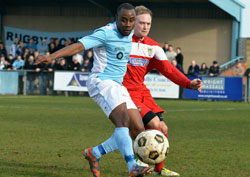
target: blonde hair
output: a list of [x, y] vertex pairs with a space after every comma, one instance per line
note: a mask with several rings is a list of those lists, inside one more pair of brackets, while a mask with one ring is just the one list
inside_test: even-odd
[[152, 11], [149, 9], [142, 5], [138, 6], [135, 7], [136, 15], [149, 14], [152, 18]]

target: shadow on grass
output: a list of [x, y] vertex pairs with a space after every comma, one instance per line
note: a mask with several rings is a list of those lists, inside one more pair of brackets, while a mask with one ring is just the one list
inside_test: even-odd
[[[86, 169], [83, 165], [83, 168], [71, 168], [59, 167], [50, 165], [29, 164], [13, 162], [4, 162], [0, 161], [0, 177], [14, 176], [17, 177], [21, 176], [28, 177], [57, 177], [68, 176], [72, 176], [76, 177], [79, 176], [83, 177], [92, 176], [92, 175], [89, 170], [89, 167], [86, 166]], [[105, 173], [101, 176], [108, 177], [119, 177], [128, 176], [128, 173], [121, 171], [118, 172], [117, 169], [111, 169], [107, 167], [103, 169], [103, 173]]]
[[58, 174], [61, 173], [65, 174], [68, 172], [72, 173], [73, 172], [84, 173], [84, 171], [86, 171], [81, 168], [67, 168], [54, 166], [38, 165], [32, 164], [28, 164], [12, 162], [0, 162], [0, 177], [2, 173], [10, 176], [15, 175], [31, 176], [46, 177], [56, 177], [63, 176]]

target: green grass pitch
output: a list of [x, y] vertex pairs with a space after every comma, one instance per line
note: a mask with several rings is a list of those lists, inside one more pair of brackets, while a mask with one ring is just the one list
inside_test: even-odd
[[[113, 133], [114, 127], [106, 117], [96, 103], [87, 97], [75, 97], [7, 96], [0, 96], [0, 177], [91, 177], [88, 162], [83, 158], [82, 153], [84, 148], [96, 145], [107, 139]], [[166, 111], [164, 117], [169, 129], [170, 152], [165, 162], [165, 166], [172, 170], [179, 172], [182, 177], [250, 177], [250, 105], [245, 103], [233, 102], [206, 101], [184, 100], [168, 100], [158, 99], [157, 102]], [[101, 160], [101, 177], [128, 177], [127, 166], [119, 152], [114, 152], [104, 156]]]

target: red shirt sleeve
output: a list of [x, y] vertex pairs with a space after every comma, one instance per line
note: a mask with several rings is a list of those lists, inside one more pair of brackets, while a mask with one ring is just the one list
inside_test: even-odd
[[148, 70], [149, 71], [155, 68], [156, 69], [163, 75], [176, 84], [184, 88], [192, 89], [191, 88], [191, 81], [181, 72], [167, 60], [159, 60], [154, 58], [152, 59], [151, 59]]

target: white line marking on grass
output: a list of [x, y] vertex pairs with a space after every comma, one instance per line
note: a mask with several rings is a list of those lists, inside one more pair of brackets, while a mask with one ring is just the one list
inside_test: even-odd
[[[232, 108], [203, 108], [197, 109], [199, 108], [195, 109], [175, 109], [177, 110], [171, 109], [166, 109], [166, 112], [195, 112], [212, 111], [227, 111], [244, 110], [249, 110], [250, 112], [250, 108], [236, 108], [230, 107]], [[6, 108], [20, 109], [24, 109], [28, 108], [29, 110], [30, 106], [28, 105], [17, 106], [4, 105], [0, 105], [0, 108], [4, 108], [8, 107]], [[60, 108], [58, 107], [51, 107], [53, 108], [48, 108], [51, 109], [56, 110], [60, 110]], [[39, 105], [39, 108], [44, 108], [44, 106]], [[75, 108], [71, 108], [69, 109], [73, 109]], [[76, 108], [74, 109], [78, 109], [80, 108]], [[47, 108], [46, 105], [45, 107]]]
[[38, 98], [42, 96], [0, 96], [0, 99], [4, 99], [9, 98], [7, 99], [11, 98], [15, 99], [20, 98], [24, 98], [27, 99], [25, 98], [29, 99], [34, 98]]
[[204, 108], [200, 109], [184, 109], [172, 110], [168, 110], [167, 108], [166, 112], [195, 112], [210, 111], [224, 111], [239, 110], [250, 110], [250, 108]]

